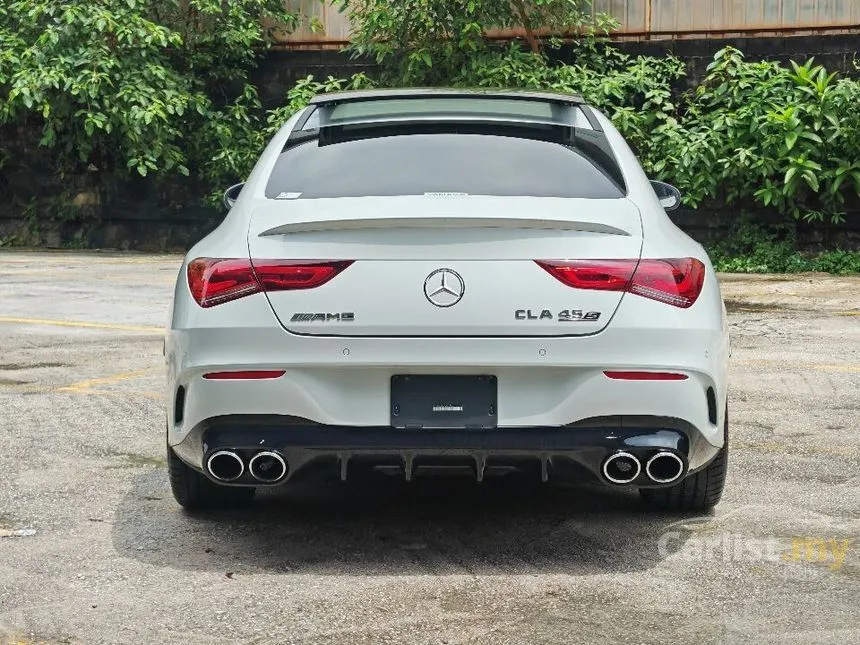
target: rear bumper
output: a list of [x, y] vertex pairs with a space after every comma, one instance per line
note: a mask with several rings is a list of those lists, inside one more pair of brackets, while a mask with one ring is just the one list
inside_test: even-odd
[[[624, 298], [609, 327], [597, 335], [572, 338], [523, 337], [519, 338], [372, 338], [298, 337], [280, 329], [264, 297], [256, 295], [206, 310], [192, 309], [182, 318], [185, 327], [170, 329], [166, 340], [168, 419], [168, 442], [172, 447], [184, 442], [193, 430], [211, 418], [241, 415], [295, 416], [326, 426], [386, 427], [391, 423], [390, 394], [392, 376], [403, 374], [493, 374], [498, 380], [498, 427], [503, 428], [556, 428], [598, 417], [642, 415], [682, 419], [717, 449], [723, 444], [723, 413], [727, 396], [728, 339], [715, 280], [693, 307], [683, 310], [645, 299]], [[604, 370], [667, 371], [687, 374], [687, 380], [665, 382], [612, 380], [604, 374]], [[204, 374], [224, 370], [286, 370], [281, 378], [255, 381], [203, 379]]]
[[[606, 458], [619, 451], [631, 453], [644, 463], [660, 451], [669, 451], [683, 459], [685, 475], [705, 467], [719, 451], [691, 425], [681, 419], [649, 416], [614, 416], [593, 418], [562, 427], [499, 428], [491, 430], [404, 430], [385, 427], [325, 426], [294, 417], [274, 415], [228, 415], [208, 419], [198, 424], [173, 449], [184, 462], [209, 476], [204, 467], [209, 456], [220, 450], [233, 450], [247, 463], [253, 455], [263, 450], [278, 452], [287, 462], [288, 472], [282, 483], [316, 467], [327, 467], [346, 479], [354, 468], [363, 466], [380, 467], [398, 471], [408, 479], [425, 471], [442, 467], [470, 470], [477, 479], [501, 470], [534, 470], [543, 478], [608, 481], [601, 470]], [[646, 476], [644, 468], [639, 476], [628, 484], [638, 487], [660, 486]], [[259, 485], [246, 470], [232, 485]]]
[[[488, 365], [474, 367], [454, 366], [298, 366], [272, 361], [248, 369], [287, 369], [281, 378], [261, 380], [211, 380], [203, 378], [203, 373], [236, 366], [221, 365], [187, 370], [170, 390], [169, 443], [174, 446], [184, 442], [188, 435], [213, 418], [232, 417], [260, 418], [297, 417], [325, 427], [348, 427], [373, 428], [388, 427], [391, 422], [390, 392], [392, 375], [401, 374], [493, 374], [498, 380], [498, 426], [506, 430], [520, 428], [557, 428], [599, 417], [622, 416], [669, 417], [682, 420], [718, 449], [722, 444], [722, 414], [725, 404], [721, 383], [700, 371], [681, 369], [689, 378], [679, 381], [630, 381], [609, 379], [603, 369], [654, 369], [654, 363], [608, 363], [607, 367], [590, 365], [570, 366], [526, 366], [504, 367]], [[711, 389], [717, 391], [713, 403], [709, 404], [708, 393]]]

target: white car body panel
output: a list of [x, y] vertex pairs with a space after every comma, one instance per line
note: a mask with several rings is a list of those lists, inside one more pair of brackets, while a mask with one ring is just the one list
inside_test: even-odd
[[[408, 211], [411, 220], [432, 222], [431, 215], [436, 214], [435, 226], [403, 227], [393, 223], [389, 229], [353, 229], [308, 233], [268, 234], [266, 228], [294, 218], [301, 224], [304, 220], [301, 212], [293, 216], [290, 202], [279, 202], [255, 209], [249, 234], [251, 258], [307, 259], [342, 258], [357, 261], [335, 280], [313, 290], [269, 293], [268, 297], [283, 326], [297, 333], [316, 335], [395, 336], [456, 336], [583, 335], [603, 330], [621, 300], [622, 293], [594, 291], [576, 293], [556, 280], [547, 280], [547, 273], [533, 262], [535, 258], [575, 258], [638, 257], [641, 246], [639, 215], [635, 206], [626, 200], [530, 200], [536, 212], [549, 211], [551, 223], [553, 209], [575, 213], [589, 210], [608, 213], [603, 228], [623, 233], [603, 233], [580, 230], [598, 226], [572, 217], [568, 230], [515, 229], [517, 214], [526, 208], [525, 199], [473, 198], [438, 200], [430, 197], [309, 200], [301, 207], [318, 206], [312, 202], [342, 202], [341, 210], [354, 215], [353, 224], [371, 213]], [[457, 307], [441, 308], [429, 303], [421, 287], [429, 274], [443, 266], [462, 275], [467, 289]], [[560, 311], [568, 308], [601, 313], [599, 321], [580, 321], [561, 328], [556, 321], [517, 322], [513, 316], [515, 309]], [[334, 328], [327, 322], [289, 322], [295, 312], [354, 311], [356, 321]], [[494, 213], [494, 221], [505, 220], [506, 227], [468, 228], [442, 226], [451, 219], [479, 212]], [[331, 206], [319, 204], [324, 214]]]

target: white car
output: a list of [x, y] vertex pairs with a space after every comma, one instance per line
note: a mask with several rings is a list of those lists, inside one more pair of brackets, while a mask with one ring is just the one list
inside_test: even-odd
[[719, 502], [727, 466], [727, 322], [717, 278], [704, 249], [672, 224], [665, 211], [680, 204], [678, 190], [647, 178], [629, 147], [608, 119], [572, 94], [421, 89], [348, 92], [320, 96], [279, 129], [245, 182], [224, 194], [230, 210], [219, 227], [189, 251], [177, 281], [165, 348], [168, 374], [167, 444], [171, 484], [178, 503], [190, 509], [249, 503], [257, 487], [278, 485], [326, 468], [345, 479], [369, 470], [410, 479], [433, 473], [466, 473], [478, 481], [520, 470], [544, 481], [576, 479], [635, 489], [650, 508], [701, 511]]

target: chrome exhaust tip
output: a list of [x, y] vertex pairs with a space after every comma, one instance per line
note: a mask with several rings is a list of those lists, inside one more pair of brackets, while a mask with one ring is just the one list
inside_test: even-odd
[[624, 451], [620, 451], [613, 454], [605, 460], [602, 469], [604, 475], [608, 481], [617, 484], [627, 484], [635, 480], [641, 472], [641, 464], [639, 460], [635, 455]]
[[671, 452], [661, 451], [649, 459], [646, 464], [646, 473], [652, 481], [663, 484], [675, 481], [681, 477], [684, 472], [685, 467], [684, 462], [679, 456]]
[[263, 451], [256, 454], [249, 462], [249, 471], [252, 476], [259, 481], [266, 483], [276, 483], [285, 477], [288, 469], [285, 461], [280, 454], [270, 451]]
[[208, 459], [206, 465], [207, 470], [211, 476], [220, 481], [227, 482], [231, 482], [240, 478], [244, 472], [245, 468], [241, 458], [235, 452], [227, 450], [220, 450], [213, 453]]

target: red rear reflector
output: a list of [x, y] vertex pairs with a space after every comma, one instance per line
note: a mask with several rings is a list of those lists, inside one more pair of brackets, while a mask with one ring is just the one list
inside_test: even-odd
[[614, 291], [624, 291], [682, 308], [689, 308], [701, 293], [705, 275], [704, 263], [694, 258], [678, 259], [606, 260], [538, 261], [535, 262], [560, 281], [569, 286], [582, 289]]
[[216, 380], [250, 380], [273, 379], [281, 377], [285, 374], [285, 370], [257, 370], [255, 371], [227, 371], [208, 373], [203, 375], [203, 379]]
[[326, 283], [350, 265], [353, 261], [309, 261], [255, 260], [253, 264], [249, 259], [232, 259], [198, 258], [189, 263], [187, 271], [189, 289], [196, 302], [203, 307], [210, 307], [263, 291], [278, 291], [314, 288]]
[[677, 381], [689, 379], [686, 374], [665, 372], [629, 371], [603, 371], [608, 378], [619, 380], [637, 380], [660, 381]]

